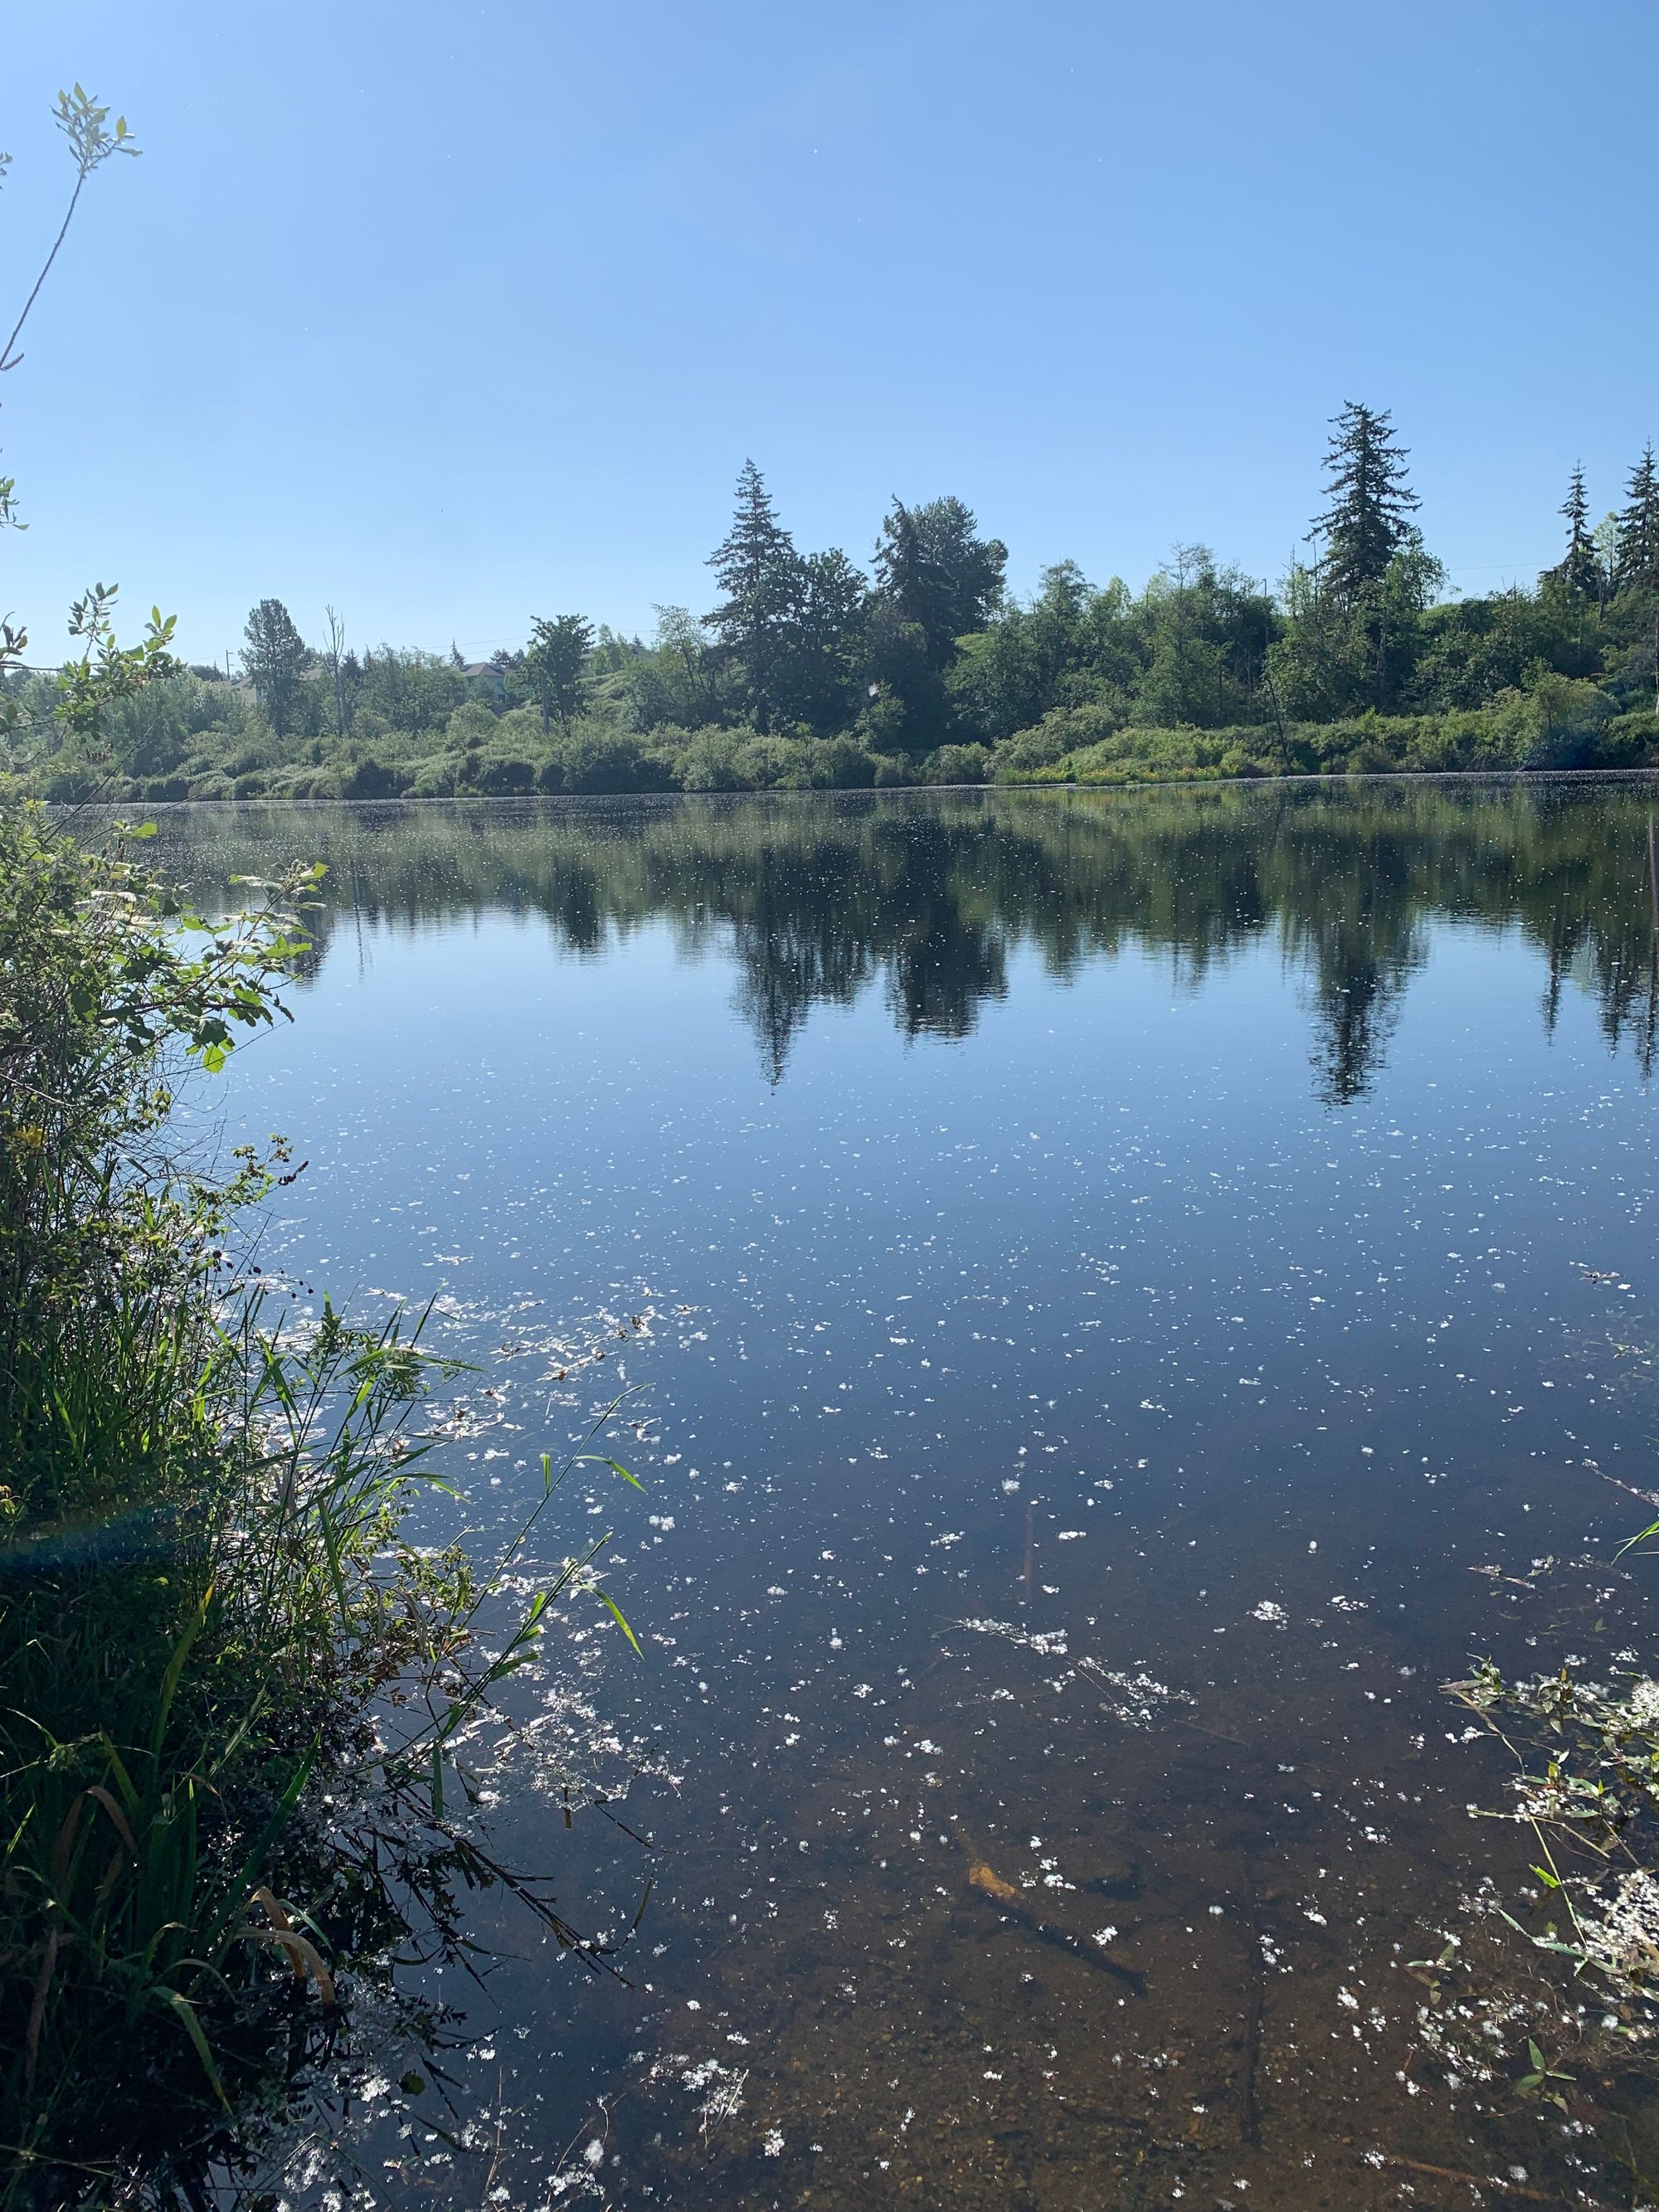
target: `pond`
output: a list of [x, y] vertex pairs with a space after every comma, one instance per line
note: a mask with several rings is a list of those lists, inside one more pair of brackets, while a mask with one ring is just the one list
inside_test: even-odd
[[[1503, 1802], [1508, 1764], [1440, 1687], [1479, 1655], [1542, 1669], [1571, 1653], [1649, 1663], [1648, 1569], [1614, 1558], [1651, 1489], [1656, 789], [1637, 779], [1093, 794], [1052, 792], [161, 811], [161, 854], [207, 900], [291, 857], [329, 866], [294, 1024], [235, 1059], [225, 1135], [286, 1132], [308, 1167], [273, 1210], [260, 1257], [311, 1301], [434, 1300], [434, 1342], [475, 1363], [444, 1463], [476, 1541], [512, 1526], [594, 1413], [635, 1386], [604, 1444], [644, 1486], [580, 1468], [533, 1565], [612, 1528], [606, 1579], [644, 1654], [596, 1606], [571, 1610], [523, 1707], [523, 1749], [479, 1782], [498, 1848], [548, 1879], [568, 1918], [614, 1941], [622, 1979], [592, 1976], [496, 1890], [467, 1904], [486, 1958], [427, 1972], [453, 2010], [447, 2079], [318, 2110], [308, 2172], [349, 2154], [362, 2203], [1027, 2207], [1468, 2203], [1471, 2172], [1551, 2203], [1594, 2198], [1607, 2161], [1555, 2115], [1427, 2065], [1414, 2040], [1419, 1977], [1484, 1875], [1507, 1898], [1526, 1873], [1527, 1838], [1468, 1808]], [[565, 1818], [566, 1767], [611, 1800]]]

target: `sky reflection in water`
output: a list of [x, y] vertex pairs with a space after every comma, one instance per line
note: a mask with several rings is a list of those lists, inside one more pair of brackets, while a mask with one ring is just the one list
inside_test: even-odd
[[[495, 1831], [593, 1926], [626, 1927], [648, 1874], [659, 1882], [618, 1989], [592, 1988], [486, 1899], [483, 1920], [510, 1954], [467, 2002], [477, 2156], [376, 2122], [362, 2138], [370, 2181], [392, 2200], [471, 2204], [489, 2163], [508, 2202], [1009, 2205], [1149, 2204], [1395, 2203], [1401, 2177], [1364, 2154], [1567, 2176], [1568, 2144], [1402, 2073], [1418, 1989], [1402, 1972], [1484, 1867], [1513, 1878], [1519, 1845], [1462, 1810], [1503, 1774], [1437, 1688], [1480, 1650], [1524, 1664], [1641, 1646], [1641, 1585], [1602, 1567], [1641, 1512], [1586, 1462], [1648, 1486], [1655, 931], [1648, 789], [1605, 783], [1521, 791], [1452, 785], [1230, 793], [955, 795], [164, 813], [161, 849], [203, 895], [288, 856], [328, 861], [327, 907], [293, 1028], [242, 1054], [229, 1091], [234, 1135], [283, 1129], [312, 1164], [272, 1219], [264, 1257], [346, 1302], [439, 1296], [443, 1345], [485, 1363], [494, 1426], [453, 1448], [474, 1524], [502, 1525], [609, 1382], [647, 1385], [622, 1449], [647, 1491], [573, 1487], [559, 1544], [615, 1522], [611, 1581], [649, 1656], [584, 1616], [574, 1651], [599, 1744], [653, 1745], [672, 1781], [636, 1782], [624, 1812], [657, 1852], [506, 1776]], [[554, 1379], [583, 1325], [617, 1329], [606, 1368]], [[969, 1881], [976, 1863], [1020, 1890], [1024, 1917]], [[1091, 1942], [1146, 1978], [1145, 1996], [1090, 1961]]]

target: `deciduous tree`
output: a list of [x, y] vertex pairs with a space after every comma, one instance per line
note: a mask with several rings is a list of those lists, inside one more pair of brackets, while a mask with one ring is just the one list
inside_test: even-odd
[[322, 658], [329, 677], [335, 713], [336, 734], [342, 741], [349, 738], [350, 730], [352, 678], [356, 673], [356, 658], [346, 647], [343, 623], [331, 605], [325, 607], [326, 641], [322, 649]]
[[946, 495], [909, 508], [896, 497], [884, 521], [873, 562], [878, 587], [903, 622], [917, 627], [928, 664], [942, 672], [952, 659], [957, 638], [981, 630], [1002, 599], [1007, 550], [1000, 540], [980, 538], [974, 513], [959, 499]]
[[524, 662], [538, 700], [544, 730], [554, 719], [566, 730], [586, 703], [593, 684], [588, 661], [595, 641], [592, 625], [582, 616], [573, 614], [534, 622]]

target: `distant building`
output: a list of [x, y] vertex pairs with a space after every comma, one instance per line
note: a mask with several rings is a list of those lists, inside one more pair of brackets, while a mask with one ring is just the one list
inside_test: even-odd
[[495, 703], [504, 703], [506, 699], [505, 672], [494, 660], [463, 664], [458, 671], [470, 691], [481, 691]]

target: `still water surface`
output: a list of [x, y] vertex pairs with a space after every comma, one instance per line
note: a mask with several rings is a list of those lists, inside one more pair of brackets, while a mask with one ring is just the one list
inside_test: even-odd
[[1338, 2206], [1473, 2201], [1423, 2169], [1525, 2172], [1543, 2202], [1611, 2185], [1567, 2132], [1433, 2071], [1411, 2049], [1420, 1960], [1483, 1871], [1511, 1890], [1527, 1856], [1515, 1834], [1464, 1809], [1502, 1799], [1504, 1768], [1438, 1689], [1480, 1651], [1521, 1666], [1649, 1649], [1643, 1580], [1607, 1563], [1644, 1513], [1597, 1469], [1650, 1487], [1656, 792], [1601, 782], [1158, 794], [1031, 793], [163, 812], [162, 854], [208, 898], [291, 857], [327, 861], [325, 905], [292, 1027], [236, 1057], [228, 1134], [286, 1132], [310, 1165], [271, 1219], [264, 1259], [363, 1311], [436, 1297], [438, 1342], [481, 1364], [447, 1458], [475, 1530], [507, 1527], [593, 1407], [637, 1383], [616, 1449], [646, 1488], [574, 1480], [543, 1562], [612, 1527], [609, 1580], [646, 1653], [584, 1610], [524, 1717], [623, 1802], [574, 1821], [528, 1752], [485, 1778], [499, 1847], [551, 1877], [568, 1917], [616, 1936], [628, 1985], [595, 1982], [493, 1894], [471, 1908], [497, 1955], [477, 1986], [450, 1968], [455, 2113], [399, 2093], [341, 2125], [368, 2202], [961, 2207]]

